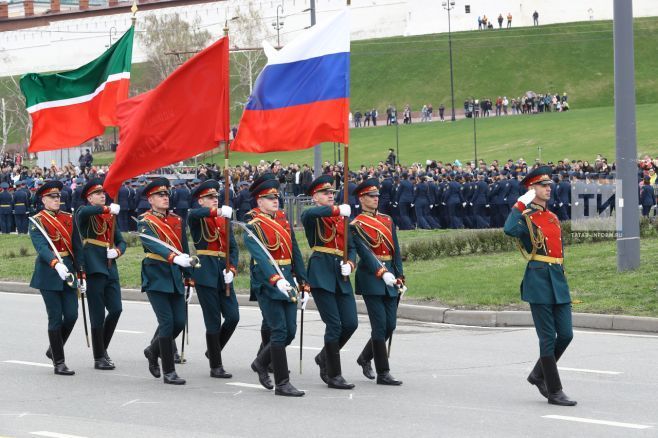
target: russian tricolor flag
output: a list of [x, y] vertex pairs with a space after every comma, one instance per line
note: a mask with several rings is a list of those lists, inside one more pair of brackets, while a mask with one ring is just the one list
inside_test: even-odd
[[266, 42], [262, 42], [268, 61], [258, 78], [241, 119], [237, 135], [230, 150], [255, 153], [304, 149], [322, 142], [349, 143], [349, 121], [350, 23], [349, 10], [347, 8], [334, 17], [307, 30], [303, 36], [296, 39], [278, 51]]

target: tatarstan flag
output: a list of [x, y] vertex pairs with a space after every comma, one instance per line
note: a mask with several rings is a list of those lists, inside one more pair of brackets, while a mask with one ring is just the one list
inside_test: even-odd
[[117, 125], [116, 108], [118, 103], [128, 98], [134, 29], [131, 27], [120, 39], [98, 58], [87, 64], [74, 70], [49, 74], [28, 73], [21, 78], [20, 87], [26, 99], [26, 107], [33, 123], [32, 133], [28, 152], [55, 150], [77, 146], [94, 137], [102, 134], [107, 126]]

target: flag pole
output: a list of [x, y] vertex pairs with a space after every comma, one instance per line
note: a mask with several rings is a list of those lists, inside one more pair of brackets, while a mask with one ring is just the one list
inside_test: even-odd
[[[343, 202], [349, 205], [349, 168], [348, 145], [347, 141], [344, 145], [344, 165], [343, 169], [344, 173], [343, 190]], [[348, 253], [349, 231], [349, 219], [347, 216], [344, 220], [344, 237], [343, 260], [344, 265], [348, 262]], [[346, 3], [348, 7], [351, 5], [351, 0], [347, 0]], [[349, 277], [345, 276], [342, 278], [348, 282]], [[344, 113], [343, 122], [347, 119], [346, 115]], [[349, 126], [347, 128], [349, 131]]]
[[[229, 148], [230, 140], [228, 135], [224, 144], [224, 205], [229, 206], [230, 199], [229, 194], [230, 185], [229, 166]], [[225, 266], [226, 271], [229, 272], [230, 264], [230, 219], [225, 219]], [[224, 29], [224, 37], [228, 39], [229, 32], [228, 23], [226, 19]], [[225, 286], [226, 290], [225, 291], [226, 297], [229, 297], [231, 290], [230, 283], [226, 283]], [[229, 107], [227, 110], [228, 117], [230, 118], [230, 96], [227, 100]], [[229, 92], [229, 86], [227, 83], [227, 96]]]
[[133, 0], [133, 3], [131, 9], [132, 15], [131, 19], [132, 25], [132, 27], [135, 27], [137, 16], [136, 18], [136, 14], [138, 10], [137, 4], [137, 0]]

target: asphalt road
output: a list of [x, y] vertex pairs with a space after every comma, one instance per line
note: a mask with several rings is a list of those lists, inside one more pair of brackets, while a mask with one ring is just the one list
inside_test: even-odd
[[67, 365], [77, 372], [73, 377], [55, 376], [44, 352], [47, 346], [46, 315], [40, 295], [0, 293], [0, 436], [99, 437], [291, 437], [295, 436], [370, 437], [639, 437], [658, 436], [658, 335], [576, 331], [574, 341], [560, 364], [565, 392], [580, 403], [574, 408], [551, 406], [525, 380], [539, 349], [532, 328], [478, 328], [400, 321], [393, 342], [391, 361], [392, 374], [405, 382], [401, 387], [382, 387], [364, 378], [354, 362], [369, 334], [368, 320], [360, 316], [360, 327], [343, 352], [343, 376], [357, 385], [353, 391], [330, 390], [320, 381], [313, 357], [322, 346], [323, 325], [317, 313], [306, 311], [303, 374], [299, 374], [299, 338], [288, 349], [292, 383], [308, 392], [302, 399], [280, 398], [259, 386], [255, 375], [249, 367], [259, 344], [260, 313], [256, 307], [242, 307], [239, 327], [223, 354], [225, 368], [235, 376], [230, 380], [210, 379], [204, 355], [205, 341], [201, 310], [195, 305], [190, 307], [191, 343], [185, 347], [188, 364], [178, 365], [178, 372], [189, 383], [182, 387], [166, 385], [150, 376], [142, 353], [155, 327], [155, 318], [148, 303], [127, 302], [109, 353], [117, 365], [116, 371], [94, 371], [91, 350], [85, 346], [81, 319], [66, 347]]

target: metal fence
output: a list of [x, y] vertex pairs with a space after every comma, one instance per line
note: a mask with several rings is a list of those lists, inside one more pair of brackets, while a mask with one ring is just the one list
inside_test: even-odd
[[294, 196], [288, 195], [284, 197], [284, 210], [286, 214], [288, 220], [292, 227], [297, 228], [302, 227], [301, 218], [301, 214], [305, 208], [313, 204], [312, 198], [309, 196]]

